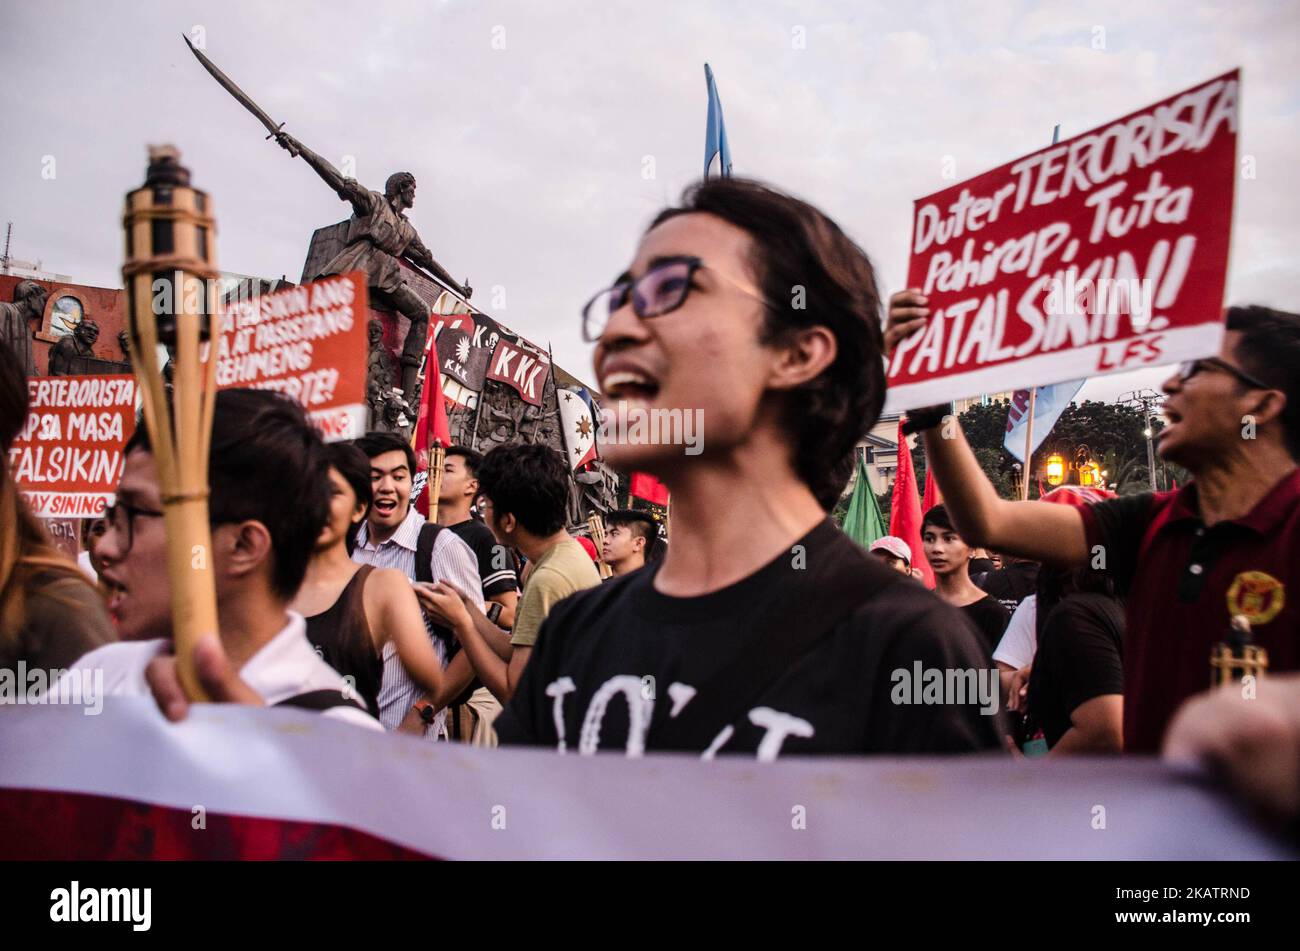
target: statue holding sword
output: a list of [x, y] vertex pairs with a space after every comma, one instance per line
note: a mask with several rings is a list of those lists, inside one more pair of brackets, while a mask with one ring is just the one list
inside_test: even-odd
[[322, 275], [359, 271], [367, 274], [371, 299], [378, 307], [396, 310], [411, 321], [402, 351], [402, 388], [409, 402], [416, 391], [431, 308], [407, 285], [398, 259], [402, 257], [466, 299], [473, 293], [468, 283], [460, 284], [432, 257], [404, 212], [415, 204], [416, 180], [410, 172], [396, 172], [388, 177], [383, 194], [366, 188], [353, 179], [344, 177], [333, 165], [290, 136], [229, 79], [186, 37], [187, 44], [207, 71], [266, 126], [270, 134], [293, 157], [301, 157], [342, 200], [350, 203], [354, 212], [348, 223], [345, 247], [320, 270]]

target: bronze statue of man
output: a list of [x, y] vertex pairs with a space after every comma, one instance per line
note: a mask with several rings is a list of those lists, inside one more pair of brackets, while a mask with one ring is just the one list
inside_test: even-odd
[[322, 275], [359, 271], [367, 273], [371, 297], [378, 306], [396, 310], [408, 318], [410, 325], [402, 351], [402, 388], [408, 400], [413, 397], [427, 333], [430, 308], [406, 283], [398, 258], [404, 257], [428, 271], [468, 299], [473, 291], [468, 283], [461, 285], [431, 256], [404, 212], [413, 206], [416, 187], [415, 177], [410, 172], [396, 172], [387, 179], [383, 194], [368, 190], [353, 179], [345, 177], [327, 161], [305, 147], [290, 135], [280, 132], [275, 139], [292, 155], [299, 154], [339, 196], [353, 206], [353, 214], [348, 226], [345, 248], [321, 269]]
[[50, 351], [48, 372], [50, 376], [75, 375], [81, 372], [76, 361], [94, 357], [93, 346], [99, 335], [99, 328], [96, 321], [87, 317], [79, 322], [71, 334], [60, 339]]
[[0, 303], [0, 345], [8, 345], [22, 365], [27, 376], [33, 376], [36, 372], [32, 345], [33, 333], [31, 322], [43, 316], [47, 298], [47, 291], [41, 284], [25, 279], [14, 286], [12, 303]]

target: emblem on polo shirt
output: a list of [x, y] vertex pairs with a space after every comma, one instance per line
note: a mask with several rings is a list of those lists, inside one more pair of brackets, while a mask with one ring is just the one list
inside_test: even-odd
[[1274, 619], [1282, 610], [1285, 604], [1285, 587], [1279, 580], [1263, 571], [1244, 571], [1235, 577], [1227, 593], [1227, 608], [1230, 616], [1240, 614], [1246, 616], [1253, 625], [1264, 624]]

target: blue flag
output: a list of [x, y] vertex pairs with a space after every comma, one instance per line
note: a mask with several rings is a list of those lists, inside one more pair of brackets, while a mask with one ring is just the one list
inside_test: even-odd
[[715, 156], [720, 155], [719, 170], [721, 177], [731, 177], [732, 161], [723, 116], [722, 108], [711, 68], [706, 62], [704, 67], [705, 71], [708, 99], [708, 108], [704, 165], [704, 177], [708, 179], [710, 166]]
[[[1035, 402], [1031, 452], [1036, 452], [1061, 415], [1081, 388], [1085, 380], [1075, 380], [1037, 388]], [[1024, 463], [1025, 441], [1025, 427], [1028, 421], [1029, 389], [1015, 391], [1009, 411], [1004, 447], [1014, 457]]]

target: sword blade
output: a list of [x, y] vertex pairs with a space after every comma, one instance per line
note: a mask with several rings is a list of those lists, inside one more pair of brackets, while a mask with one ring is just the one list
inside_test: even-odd
[[191, 51], [208, 73], [242, 105], [259, 120], [270, 133], [274, 134], [280, 131], [282, 123], [278, 124], [266, 113], [236, 84], [201, 51], [195, 47], [188, 37], [182, 34], [184, 40]]

